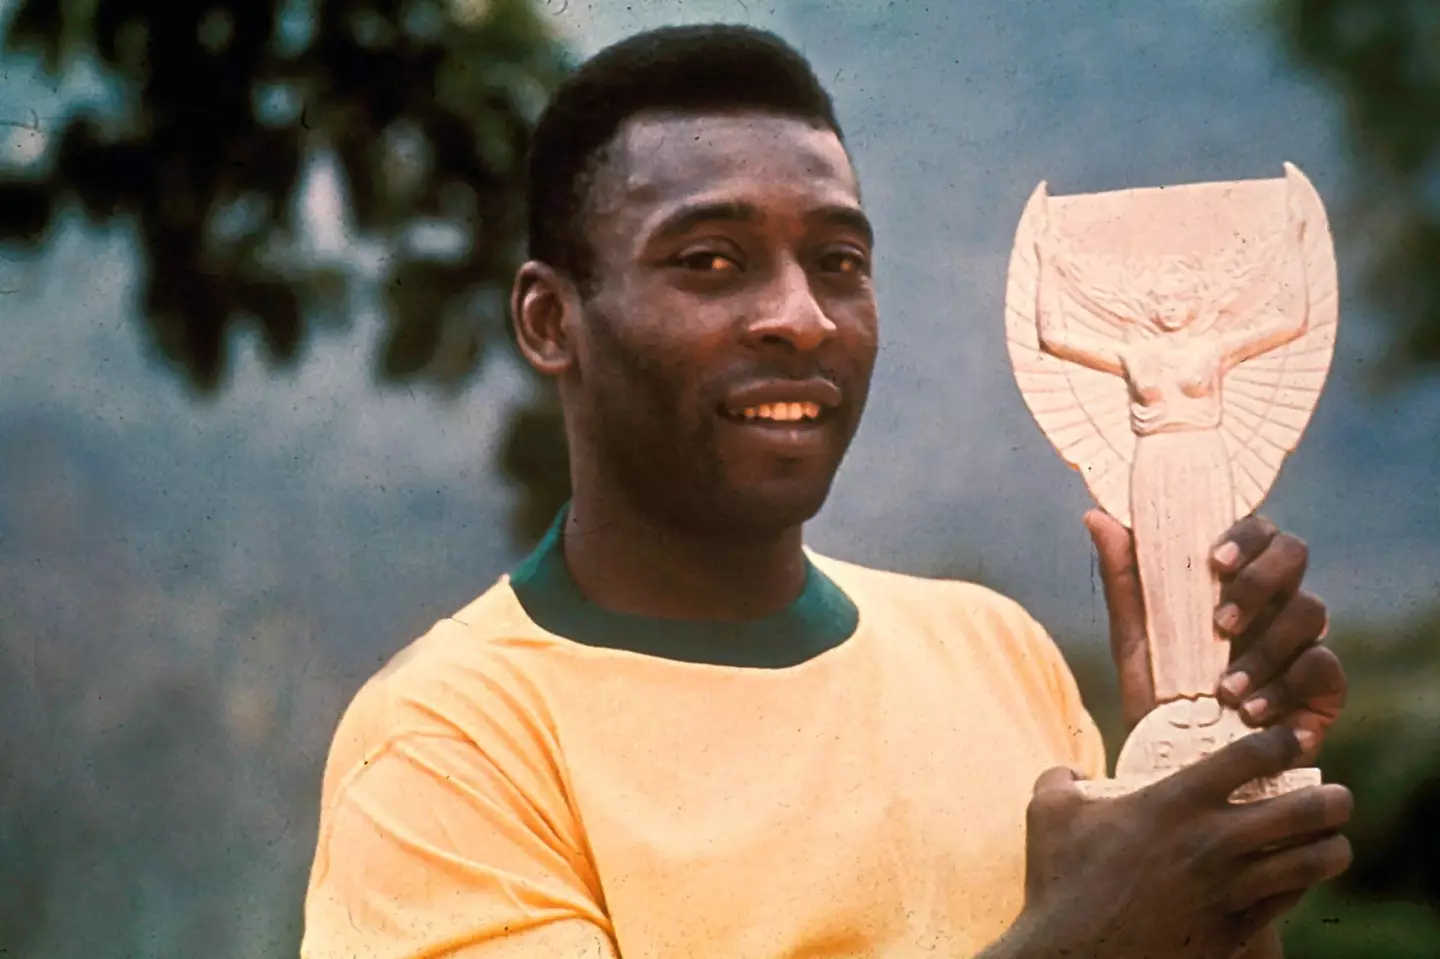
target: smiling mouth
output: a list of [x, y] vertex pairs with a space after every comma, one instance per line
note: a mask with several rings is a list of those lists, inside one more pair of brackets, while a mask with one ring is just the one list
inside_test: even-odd
[[815, 431], [836, 419], [844, 397], [838, 384], [828, 378], [812, 377], [807, 379], [787, 379], [753, 380], [732, 390], [719, 407], [718, 414], [727, 422], [766, 433], [787, 435], [796, 440], [803, 434]]
[[737, 411], [722, 408], [720, 412], [723, 419], [739, 425], [771, 430], [801, 431], [821, 427], [834, 417], [834, 409], [815, 402], [778, 402], [746, 407]]
[[740, 411], [733, 413], [726, 411], [725, 415], [730, 419], [742, 422], [751, 422], [757, 425], [766, 425], [772, 423], [779, 425], [794, 425], [816, 423], [826, 417], [828, 409], [816, 402], [779, 402], [761, 404], [744, 408]]

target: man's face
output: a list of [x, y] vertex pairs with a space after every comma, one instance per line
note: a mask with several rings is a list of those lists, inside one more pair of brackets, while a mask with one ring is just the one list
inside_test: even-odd
[[877, 315], [870, 270], [872, 244], [851, 165], [837, 136], [797, 120], [764, 114], [718, 116], [668, 115], [638, 118], [622, 128], [593, 187], [587, 235], [595, 254], [594, 290], [577, 331], [576, 365], [568, 387], [579, 441], [573, 455], [586, 456], [641, 509], [680, 526], [741, 535], [763, 534], [803, 523], [819, 511], [859, 422], [877, 350]]

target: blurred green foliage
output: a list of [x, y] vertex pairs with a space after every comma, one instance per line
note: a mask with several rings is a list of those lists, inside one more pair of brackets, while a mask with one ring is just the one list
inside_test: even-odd
[[[1298, 62], [1339, 94], [1345, 107], [1348, 143], [1359, 174], [1358, 197], [1343, 230], [1366, 265], [1366, 293], [1393, 325], [1390, 354], [1378, 382], [1440, 370], [1440, 3], [1424, 0], [1273, 0], [1278, 36]], [[1440, 954], [1440, 736], [1440, 612], [1439, 608], [1399, 632], [1352, 630], [1338, 633], [1334, 641], [1352, 679], [1352, 697], [1322, 761], [1327, 779], [1350, 785], [1358, 803], [1350, 835], [1357, 858], [1349, 874], [1307, 898], [1287, 924], [1287, 953], [1295, 959], [1432, 959]]]
[[1301, 959], [1431, 959], [1440, 954], [1440, 735], [1440, 649], [1440, 611], [1439, 607], [1398, 631], [1351, 629], [1336, 635], [1332, 643], [1352, 678], [1352, 692], [1343, 720], [1335, 727], [1321, 764], [1328, 780], [1347, 784], [1356, 796], [1356, 814], [1348, 831], [1355, 853], [1354, 866], [1345, 876], [1309, 900], [1292, 920], [1288, 941], [1292, 955]]
[[[271, 364], [293, 364], [318, 327], [346, 325], [358, 301], [354, 276], [334, 257], [308, 255], [294, 208], [310, 160], [323, 152], [339, 162], [355, 239], [379, 249], [385, 330], [376, 369], [382, 382], [431, 385], [453, 396], [470, 381], [490, 348], [510, 344], [509, 285], [524, 252], [524, 157], [534, 121], [571, 63], [532, 0], [222, 0], [198, 3], [169, 0], [22, 0], [5, 37], [5, 53], [38, 55], [57, 81], [83, 65], [98, 65], [121, 93], [120, 110], [88, 110], [60, 121], [53, 161], [37, 175], [25, 170], [0, 173], [0, 240], [38, 247], [65, 209], [75, 203], [92, 221], [132, 225], [146, 267], [138, 313], [157, 352], [204, 397], [223, 388], [236, 326], [257, 328]], [[512, 418], [499, 469], [521, 492], [515, 531], [523, 541], [536, 537], [568, 493], [568, 470], [554, 398], [537, 382], [536, 399]]]
[[1272, 0], [1279, 37], [1303, 67], [1338, 92], [1345, 107], [1349, 145], [1362, 180], [1359, 198], [1344, 231], [1350, 237], [1362, 237], [1367, 263], [1367, 293], [1393, 323], [1392, 347], [1385, 375], [1440, 368], [1440, 4], [1432, 0]]

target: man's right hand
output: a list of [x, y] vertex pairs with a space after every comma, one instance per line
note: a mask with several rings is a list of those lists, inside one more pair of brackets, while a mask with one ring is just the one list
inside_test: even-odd
[[1346, 787], [1328, 784], [1249, 804], [1231, 804], [1227, 799], [1238, 786], [1288, 769], [1301, 750], [1289, 728], [1276, 727], [1245, 737], [1141, 791], [1116, 799], [1090, 800], [1081, 797], [1070, 769], [1050, 770], [1038, 780], [1028, 814], [1026, 907], [1010, 938], [1020, 955], [1063, 955], [1077, 959], [1135, 959], [1162, 956], [1172, 959], [1230, 959], [1314, 885], [1342, 874], [1352, 861], [1348, 840], [1336, 832], [1349, 821], [1354, 800]]

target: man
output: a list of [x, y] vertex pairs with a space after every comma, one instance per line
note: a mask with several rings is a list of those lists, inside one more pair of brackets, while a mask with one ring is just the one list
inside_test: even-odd
[[[1300, 589], [1305, 548], [1255, 517], [1239, 524], [1215, 557], [1227, 580], [1222, 616], [1241, 650], [1222, 697], [1264, 705], [1254, 721], [1271, 726], [1153, 788], [1118, 800], [1083, 801], [1073, 780], [1105, 775], [1103, 747], [1066, 666], [1045, 631], [1014, 603], [975, 585], [901, 576], [828, 559], [804, 548], [801, 528], [821, 507], [864, 407], [878, 342], [871, 232], [830, 101], [801, 57], [771, 35], [732, 26], [660, 30], [625, 41], [590, 60], [558, 94], [537, 129], [531, 159], [530, 261], [518, 273], [511, 302], [521, 350], [537, 369], [558, 380], [571, 456], [573, 499], [537, 550], [514, 571], [399, 655], [359, 693], [338, 728], [326, 772], [319, 840], [306, 906], [305, 959], [457, 957], [993, 957], [1217, 957], [1275, 946], [1259, 933], [1309, 887], [1346, 867], [1349, 793], [1329, 785], [1243, 808], [1225, 803], [1232, 788], [1312, 757], [1346, 693], [1338, 661], [1319, 645], [1325, 607]], [[1141, 602], [1128, 532], [1109, 516], [1086, 516], [1098, 549], [1130, 717], [1148, 709]]]

